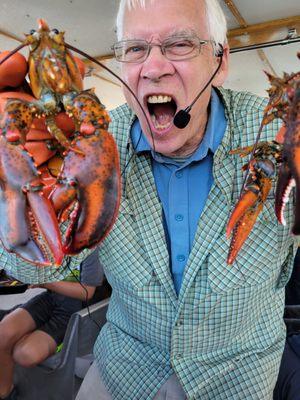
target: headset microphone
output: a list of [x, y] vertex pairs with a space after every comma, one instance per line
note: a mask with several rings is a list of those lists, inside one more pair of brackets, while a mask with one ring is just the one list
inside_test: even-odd
[[184, 129], [188, 124], [191, 118], [190, 113], [192, 107], [206, 89], [212, 81], [218, 72], [221, 66], [224, 52], [223, 48], [224, 47], [220, 44], [219, 43], [220, 49], [216, 55], [216, 57], [220, 57], [220, 61], [218, 66], [217, 68], [207, 83], [204, 87], [199, 93], [191, 104], [183, 110], [179, 110], [176, 114], [173, 119], [173, 123], [176, 127], [180, 129]]
[[173, 123], [176, 127], [180, 129], [184, 129], [188, 124], [190, 120], [191, 117], [189, 113], [191, 109], [191, 106], [190, 106], [183, 110], [179, 110], [176, 114], [173, 119]]

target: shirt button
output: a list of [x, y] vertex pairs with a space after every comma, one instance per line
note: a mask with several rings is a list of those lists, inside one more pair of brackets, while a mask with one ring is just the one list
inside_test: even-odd
[[181, 171], [177, 171], [175, 174], [176, 177], [178, 178], [182, 178], [183, 174], [183, 172]]
[[183, 255], [178, 255], [177, 257], [177, 261], [181, 262], [185, 261], [186, 257]]
[[183, 320], [178, 320], [175, 325], [176, 325], [176, 327], [182, 326], [183, 324]]
[[176, 214], [175, 216], [175, 220], [181, 222], [179, 221], [183, 221], [184, 218], [183, 215], [179, 214]]
[[164, 378], [166, 374], [164, 371], [158, 371], [157, 376], [160, 378]]

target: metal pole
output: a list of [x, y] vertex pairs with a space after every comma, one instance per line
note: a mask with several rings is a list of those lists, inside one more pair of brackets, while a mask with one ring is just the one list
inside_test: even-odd
[[274, 41], [266, 42], [258, 44], [245, 46], [238, 47], [231, 49], [230, 48], [230, 53], [235, 53], [244, 51], [253, 50], [271, 47], [287, 45], [290, 44], [300, 42], [300, 36], [293, 38], [288, 38]]

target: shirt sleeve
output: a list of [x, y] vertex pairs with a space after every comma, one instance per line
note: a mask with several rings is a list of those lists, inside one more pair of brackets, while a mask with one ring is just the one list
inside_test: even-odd
[[40, 284], [50, 282], [54, 282], [63, 280], [70, 274], [70, 270], [76, 269], [88, 256], [92, 251], [88, 249], [83, 250], [80, 254], [70, 257], [66, 257], [60, 267], [51, 266], [47, 267], [43, 267], [29, 263], [12, 253], [8, 253], [4, 248], [0, 246], [0, 269], [4, 269], [6, 273], [22, 282], [30, 284]]

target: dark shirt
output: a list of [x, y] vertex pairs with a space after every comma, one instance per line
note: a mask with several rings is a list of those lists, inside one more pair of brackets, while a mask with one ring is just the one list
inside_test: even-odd
[[[92, 254], [87, 257], [80, 265], [80, 279], [79, 277], [81, 283], [89, 286], [96, 287], [102, 285], [104, 277], [103, 269], [101, 264], [99, 261], [98, 252], [96, 249]], [[55, 302], [59, 304], [67, 311], [73, 313], [79, 310], [87, 305], [87, 302], [50, 291], [47, 292], [54, 298]], [[72, 281], [76, 281], [75, 277]], [[72, 275], [70, 272], [70, 278]]]
[[286, 305], [300, 305], [300, 248], [298, 248], [295, 258], [294, 263], [293, 271], [290, 279], [286, 287]]
[[284, 317], [287, 328], [287, 338], [284, 351], [281, 362], [278, 378], [274, 392], [273, 400], [300, 400], [300, 251], [298, 248], [295, 258], [293, 271], [290, 279], [286, 287], [286, 304]]
[[273, 400], [300, 400], [300, 335], [293, 335], [288, 337], [286, 343], [282, 359], [278, 378], [274, 392]]

